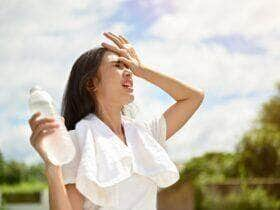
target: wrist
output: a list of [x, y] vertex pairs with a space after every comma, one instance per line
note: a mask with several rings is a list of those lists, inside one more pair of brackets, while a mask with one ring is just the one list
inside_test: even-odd
[[55, 176], [61, 175], [61, 166], [54, 165], [50, 163], [51, 164], [45, 164], [45, 174], [47, 177], [48, 178], [54, 176]]
[[141, 78], [143, 78], [145, 74], [146, 66], [144, 64], [140, 64], [139, 68], [137, 70], [135, 75]]

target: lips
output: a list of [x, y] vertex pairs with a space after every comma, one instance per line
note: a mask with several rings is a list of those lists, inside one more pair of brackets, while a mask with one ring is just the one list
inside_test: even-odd
[[133, 81], [131, 80], [125, 80], [122, 84], [122, 86], [129, 88], [133, 88]]

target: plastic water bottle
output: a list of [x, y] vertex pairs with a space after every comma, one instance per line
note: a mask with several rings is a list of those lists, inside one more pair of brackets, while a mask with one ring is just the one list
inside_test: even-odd
[[31, 114], [33, 114], [39, 111], [42, 114], [37, 118], [40, 119], [47, 117], [54, 117], [56, 121], [61, 126], [55, 130], [55, 132], [49, 134], [48, 136], [44, 137], [43, 146], [50, 161], [55, 165], [62, 165], [69, 162], [74, 158], [76, 151], [70, 136], [61, 118], [57, 113], [55, 107], [54, 101], [50, 95], [39, 86], [36, 85], [30, 89], [29, 107]]

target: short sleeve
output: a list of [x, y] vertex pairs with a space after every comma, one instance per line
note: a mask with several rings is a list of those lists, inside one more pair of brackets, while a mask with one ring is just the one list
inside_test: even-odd
[[159, 115], [154, 115], [151, 119], [144, 121], [145, 126], [146, 126], [152, 135], [165, 150], [167, 146], [166, 143], [166, 128], [167, 130], [166, 120], [163, 114]]
[[68, 163], [61, 165], [63, 180], [65, 185], [71, 183], [75, 183], [76, 179], [77, 172], [79, 164], [81, 158], [79, 145], [78, 143], [78, 139], [76, 135], [75, 130], [72, 130], [68, 131], [72, 141], [75, 147], [76, 151], [76, 153], [73, 159]]

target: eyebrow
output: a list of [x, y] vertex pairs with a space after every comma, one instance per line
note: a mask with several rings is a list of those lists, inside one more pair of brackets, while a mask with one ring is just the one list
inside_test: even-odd
[[121, 61], [118, 60], [116, 61], [110, 61], [110, 63], [119, 63]]
[[118, 63], [120, 64], [121, 63], [127, 67], [127, 65], [122, 61], [118, 60], [116, 61], [112, 61], [108, 62], [111, 64]]
[[111, 61], [108, 63], [113, 64], [117, 63], [120, 64], [122, 62], [119, 60], [115, 61]]

